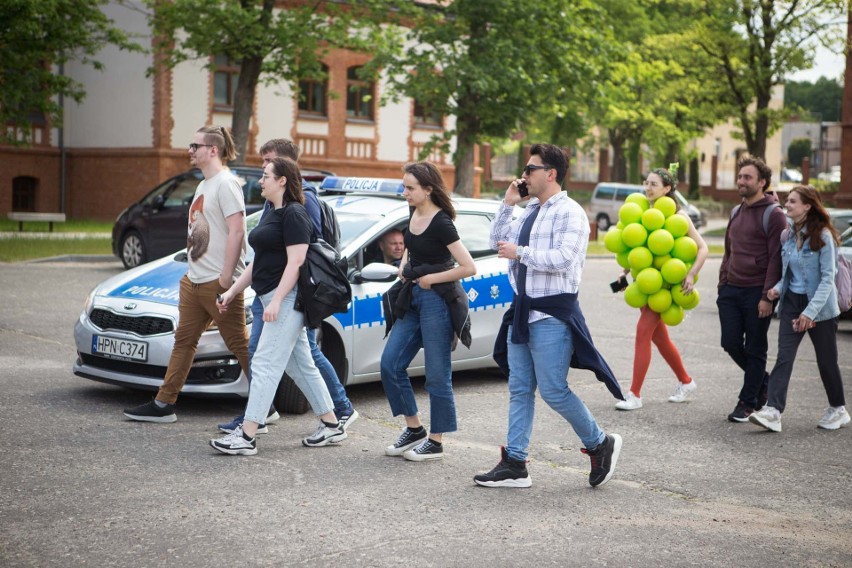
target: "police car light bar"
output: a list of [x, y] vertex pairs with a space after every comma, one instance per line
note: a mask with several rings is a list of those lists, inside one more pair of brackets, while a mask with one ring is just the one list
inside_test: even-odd
[[395, 195], [401, 195], [403, 191], [403, 185], [401, 179], [374, 178], [354, 177], [343, 177], [329, 176], [323, 180], [319, 190], [330, 192], [362, 192], [379, 193]]

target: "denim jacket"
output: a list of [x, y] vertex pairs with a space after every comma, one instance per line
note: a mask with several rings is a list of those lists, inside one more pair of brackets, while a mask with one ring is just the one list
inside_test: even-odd
[[[810, 247], [810, 239], [805, 237], [798, 261], [804, 276], [809, 303], [802, 314], [814, 321], [822, 321], [832, 319], [838, 316], [840, 312], [838, 304], [835, 278], [837, 267], [837, 248], [830, 232], [825, 228], [822, 233], [822, 238], [825, 245], [818, 251], [812, 251]], [[797, 244], [793, 234], [794, 229], [791, 227], [783, 234], [789, 236], [785, 239], [782, 235], [782, 272], [781, 279], [774, 287], [780, 294], [778, 309], [780, 314], [781, 304], [792, 277], [792, 272], [788, 267]]]

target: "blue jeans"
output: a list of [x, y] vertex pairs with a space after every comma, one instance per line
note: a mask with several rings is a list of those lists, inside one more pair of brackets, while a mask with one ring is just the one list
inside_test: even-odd
[[[284, 371], [291, 377], [307, 399], [316, 415], [321, 415], [333, 410], [333, 405], [327, 389], [312, 359], [304, 326], [304, 315], [294, 309], [296, 294], [295, 287], [285, 298], [281, 305], [278, 317], [275, 322], [265, 322], [251, 364], [252, 383], [245, 414], [245, 419], [261, 424], [265, 423], [269, 407], [273, 400]], [[272, 300], [275, 290], [260, 297], [265, 307]]]
[[738, 399], [752, 408], [756, 407], [761, 388], [769, 382], [766, 370], [768, 347], [768, 332], [772, 317], [758, 318], [758, 305], [762, 296], [762, 287], [738, 287], [730, 285], [723, 285], [718, 289], [717, 304], [721, 327], [721, 346], [744, 372], [744, 382]]
[[413, 389], [406, 369], [420, 349], [424, 348], [426, 377], [425, 386], [430, 398], [430, 431], [437, 434], [457, 431], [456, 413], [452, 385], [451, 362], [451, 350], [454, 332], [448, 306], [436, 292], [413, 286], [411, 307], [405, 316], [395, 321], [381, 357], [381, 379], [393, 416], [416, 416], [418, 411]]
[[572, 336], [566, 324], [553, 316], [530, 324], [530, 341], [526, 344], [508, 343], [509, 383], [510, 402], [509, 407], [509, 420], [506, 450], [509, 457], [518, 460], [527, 460], [527, 451], [532, 431], [535, 406], [535, 392], [538, 387], [543, 400], [569, 423], [587, 449], [594, 448], [604, 441], [605, 435], [584, 403], [568, 386], [567, 377], [573, 351]]
[[311, 354], [314, 362], [320, 373], [325, 383], [334, 405], [335, 414], [339, 417], [343, 414], [351, 413], [352, 407], [351, 403], [347, 396], [346, 392], [334, 368], [328, 359], [322, 352], [316, 341], [316, 329], [307, 329], [307, 337]]

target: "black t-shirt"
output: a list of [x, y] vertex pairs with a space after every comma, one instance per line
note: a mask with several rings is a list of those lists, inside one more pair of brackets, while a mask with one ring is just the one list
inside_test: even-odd
[[290, 203], [286, 206], [275, 210], [265, 212], [258, 224], [248, 236], [248, 241], [256, 253], [251, 265], [252, 273], [252, 287], [259, 296], [275, 289], [279, 284], [287, 262], [286, 246], [302, 244], [310, 244], [313, 233], [313, 224], [304, 206], [298, 203]]
[[413, 267], [425, 264], [444, 264], [452, 260], [452, 256], [447, 247], [451, 244], [459, 240], [458, 232], [450, 216], [442, 210], [433, 217], [425, 231], [418, 235], [413, 234], [407, 228], [404, 234], [404, 244], [410, 256], [410, 261]]

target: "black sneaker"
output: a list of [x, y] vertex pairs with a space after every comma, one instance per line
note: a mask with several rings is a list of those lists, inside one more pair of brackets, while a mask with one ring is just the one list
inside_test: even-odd
[[589, 482], [592, 487], [596, 487], [604, 484], [609, 481], [615, 470], [616, 465], [622, 446], [622, 439], [620, 435], [616, 434], [609, 434], [601, 444], [590, 450], [582, 447], [581, 451], [589, 456], [591, 460], [591, 471], [589, 477]]
[[498, 487], [527, 488], [531, 487], [531, 479], [527, 470], [525, 461], [517, 460], [510, 458], [507, 453], [505, 447], [501, 447], [501, 460], [492, 470], [487, 473], [475, 475], [474, 480], [476, 484], [487, 487]]
[[386, 455], [391, 456], [399, 456], [408, 450], [416, 446], [427, 437], [426, 429], [421, 427], [421, 431], [414, 433], [411, 429], [407, 428], [403, 431], [396, 443], [386, 448]]
[[443, 446], [441, 443], [437, 443], [430, 439], [426, 439], [423, 443], [414, 448], [404, 452], [403, 456], [406, 460], [418, 462], [442, 459], [443, 457]]
[[728, 415], [728, 420], [732, 422], [741, 423], [745, 423], [749, 421], [749, 416], [755, 411], [752, 407], [739, 400], [733, 412]]
[[136, 407], [124, 410], [124, 415], [132, 420], [159, 423], [171, 423], [176, 422], [177, 418], [174, 412], [174, 405], [168, 404], [164, 407], [159, 407], [153, 399], [152, 401]]

